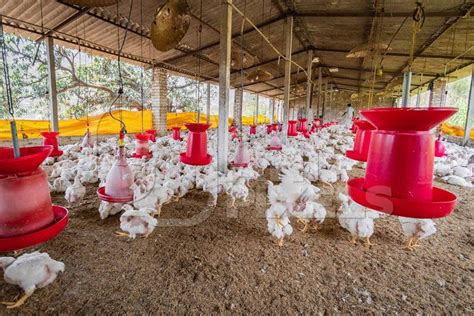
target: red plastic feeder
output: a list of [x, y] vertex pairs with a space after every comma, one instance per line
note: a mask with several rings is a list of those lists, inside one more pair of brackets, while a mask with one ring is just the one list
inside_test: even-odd
[[307, 119], [305, 118], [301, 118], [297, 121], [299, 121], [299, 131], [303, 133], [308, 132], [307, 125]]
[[280, 139], [277, 134], [274, 134], [269, 145], [267, 146], [267, 150], [281, 151], [282, 149], [282, 143]]
[[150, 134], [146, 133], [139, 133], [135, 134], [135, 136], [136, 140], [135, 141], [135, 151], [132, 155], [133, 158], [147, 158], [147, 159], [152, 157], [152, 153], [149, 150], [149, 144]]
[[348, 183], [349, 194], [353, 200], [362, 205], [372, 209], [394, 215], [415, 218], [437, 218], [449, 215], [454, 208], [456, 201], [456, 196], [449, 192], [433, 186], [434, 136], [429, 130], [455, 113], [457, 108], [379, 108], [359, 111], [378, 129], [373, 131], [367, 162], [365, 178], [352, 179]]
[[133, 200], [133, 192], [131, 187], [134, 182], [133, 174], [126, 161], [124, 148], [120, 145], [118, 152], [118, 156], [116, 161], [110, 170], [107, 176], [105, 186], [98, 188], [97, 192], [99, 199], [107, 202], [116, 203], [125, 203]]
[[210, 124], [194, 123], [189, 123], [184, 125], [189, 129], [186, 150], [187, 151], [180, 154], [180, 158], [181, 162], [191, 165], [205, 165], [209, 164], [212, 160], [212, 156], [207, 153], [207, 134], [206, 130], [209, 128]]
[[0, 251], [10, 251], [30, 247], [44, 242], [58, 235], [66, 227], [68, 213], [66, 209], [52, 205], [46, 174], [38, 167], [52, 151], [52, 146], [20, 147], [20, 157], [15, 159], [13, 153], [13, 148], [0, 148]]
[[150, 130], [146, 130], [145, 133], [149, 134], [149, 140], [153, 142], [157, 142], [156, 141], [157, 130], [155, 129], [148, 129]]
[[251, 135], [255, 135], [257, 131], [257, 126], [255, 125], [251, 125], [250, 128], [249, 134]]
[[274, 129], [274, 125], [272, 124], [267, 124], [266, 127], [266, 132], [267, 134], [271, 134], [271, 133]]
[[181, 141], [182, 139], [180, 135], [181, 127], [177, 127], [177, 126], [172, 128], [172, 137], [174, 140]]
[[288, 136], [297, 136], [297, 125], [296, 127], [297, 121], [295, 120], [289, 120], [288, 123]]
[[353, 123], [357, 128], [357, 132], [355, 137], [354, 146], [354, 150], [346, 150], [346, 156], [351, 159], [359, 161], [366, 162], [369, 150], [370, 141], [371, 139], [372, 133], [375, 128], [371, 123], [365, 120], [358, 120]]
[[439, 134], [437, 139], [435, 142], [435, 157], [444, 157], [446, 154], [445, 150], [445, 146], [441, 138], [441, 134]]
[[43, 132], [39, 133], [43, 136], [43, 145], [46, 146], [53, 146], [53, 149], [49, 156], [52, 157], [58, 157], [62, 155], [64, 151], [59, 150], [58, 139], [59, 132]]
[[247, 148], [242, 140], [240, 138], [239, 143], [234, 159], [231, 163], [231, 166], [235, 168], [243, 168], [248, 167], [248, 166], [250, 162], [250, 156]]

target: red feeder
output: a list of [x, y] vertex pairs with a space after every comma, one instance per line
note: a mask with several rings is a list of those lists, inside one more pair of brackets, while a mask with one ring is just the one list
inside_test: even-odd
[[181, 128], [176, 126], [172, 128], [172, 136], [174, 140], [181, 141], [182, 139], [180, 135]]
[[149, 134], [149, 140], [153, 142], [156, 142], [156, 137], [157, 133], [156, 129], [148, 129], [150, 130], [146, 130], [145, 133]]
[[186, 150], [187, 151], [180, 154], [180, 158], [181, 162], [191, 165], [205, 165], [209, 164], [212, 160], [212, 156], [207, 153], [207, 134], [206, 130], [209, 128], [210, 124], [194, 123], [189, 123], [184, 125], [189, 129]]
[[101, 187], [97, 190], [98, 198], [106, 202], [117, 203], [125, 203], [133, 200], [133, 192], [131, 188], [134, 182], [133, 174], [127, 163], [125, 155], [125, 151], [123, 146], [119, 146], [118, 155], [117, 159], [107, 175], [105, 187]]
[[136, 148], [135, 146], [135, 151], [132, 156], [134, 158], [143, 158], [143, 157], [147, 158], [147, 159], [152, 157], [152, 153], [149, 150], [149, 144], [150, 134], [146, 133], [139, 133], [135, 134], [135, 136], [136, 140], [135, 141]]
[[282, 143], [280, 139], [277, 134], [274, 134], [271, 140], [270, 145], [267, 146], [267, 150], [271, 150], [280, 151], [282, 150]]
[[274, 129], [274, 124], [267, 124], [266, 126], [266, 130], [267, 134], [271, 134], [271, 133]]
[[437, 218], [449, 215], [454, 208], [456, 201], [456, 196], [449, 192], [433, 186], [434, 137], [429, 130], [456, 112], [457, 108], [379, 108], [360, 111], [378, 129], [373, 131], [367, 162], [365, 178], [352, 179], [348, 183], [349, 194], [353, 200], [362, 205], [372, 209], [394, 215], [415, 218]]
[[12, 148], [0, 148], [0, 252], [16, 250], [40, 244], [54, 237], [63, 231], [68, 221], [68, 209], [52, 205], [46, 174], [38, 167], [52, 151], [52, 146], [20, 147], [20, 157], [15, 159]]
[[255, 125], [251, 125], [250, 127], [250, 131], [249, 134], [251, 135], [255, 135], [257, 130], [257, 126]]
[[52, 157], [58, 157], [62, 155], [64, 151], [59, 150], [58, 143], [58, 138], [59, 132], [42, 132], [40, 133], [43, 137], [43, 145], [46, 146], [53, 146], [53, 149], [49, 156]]
[[288, 136], [297, 136], [297, 125], [296, 127], [297, 121], [295, 120], [289, 120], [288, 123]]
[[370, 142], [373, 130], [376, 128], [369, 122], [365, 120], [359, 120], [352, 123], [356, 126], [357, 132], [355, 137], [354, 146], [354, 150], [346, 150], [346, 156], [351, 159], [364, 162], [367, 161], [367, 157], [368, 155]]
[[445, 146], [441, 138], [441, 134], [439, 134], [437, 139], [435, 142], [435, 157], [444, 157], [446, 154], [445, 150]]
[[250, 156], [247, 148], [242, 140], [243, 139], [240, 139], [236, 154], [232, 163], [231, 164], [232, 167], [239, 168], [243, 168], [248, 167], [250, 160]]
[[306, 121], [307, 123], [307, 119], [305, 118], [301, 118], [297, 121], [299, 121], [299, 131], [303, 133], [303, 134], [308, 132], [307, 126]]

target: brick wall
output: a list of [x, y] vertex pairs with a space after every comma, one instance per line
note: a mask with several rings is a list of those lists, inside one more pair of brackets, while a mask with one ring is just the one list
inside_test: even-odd
[[234, 121], [237, 126], [240, 126], [241, 124], [242, 110], [242, 97], [241, 88], [236, 88], [235, 91], [234, 96], [234, 100], [233, 117]]
[[169, 103], [167, 95], [168, 94], [167, 77], [167, 70], [156, 66], [153, 70], [153, 76], [151, 86], [151, 98], [152, 102], [153, 122], [154, 127], [158, 132], [161, 136], [166, 133], [166, 129], [168, 106]]

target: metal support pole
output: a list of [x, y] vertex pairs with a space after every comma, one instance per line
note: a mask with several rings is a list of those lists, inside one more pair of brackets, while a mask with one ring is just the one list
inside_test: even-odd
[[322, 111], [321, 115], [323, 116], [323, 119], [325, 119], [325, 107], [327, 106], [328, 100], [328, 93], [329, 95], [328, 86], [328, 80], [326, 80], [325, 85], [324, 97], [324, 101], [322, 107]]
[[313, 52], [314, 51], [310, 50], [308, 51], [307, 68], [308, 78], [307, 78], [306, 99], [306, 104], [304, 116], [308, 119], [311, 120], [312, 113], [310, 112], [312, 111], [311, 107], [312, 85], [311, 81], [312, 79]]
[[409, 72], [405, 72], [403, 76], [402, 95], [401, 107], [409, 107], [410, 96], [411, 80], [412, 76], [412, 72], [410, 70]]
[[206, 118], [206, 123], [209, 124], [210, 124], [210, 116], [211, 98], [211, 87], [210, 82], [207, 82], [207, 95]]
[[271, 98], [269, 104], [269, 123], [272, 124], [274, 123], [275, 102], [275, 98]]
[[49, 100], [50, 118], [52, 131], [57, 132], [59, 131], [58, 110], [57, 96], [56, 75], [55, 67], [54, 46], [54, 40], [50, 35], [47, 39], [47, 54], [48, 76]]
[[221, 0], [220, 7], [221, 12], [220, 16], [221, 20], [220, 31], [220, 42], [219, 73], [219, 116], [218, 135], [217, 158], [217, 168], [219, 172], [227, 172], [228, 140], [228, 128], [229, 106], [230, 82], [231, 43], [232, 31], [232, 8], [230, 5], [233, 0]]
[[289, 114], [290, 92], [291, 66], [292, 50], [293, 28], [293, 16], [289, 15], [286, 19], [285, 40], [285, 55], [287, 59], [285, 62], [284, 92], [283, 115], [282, 138], [283, 144], [286, 144], [287, 139], [288, 121]]
[[256, 111], [255, 122], [257, 126], [258, 124], [259, 108], [259, 94], [256, 94]]
[[318, 69], [318, 80], [319, 90], [318, 97], [317, 114], [318, 119], [320, 115], [320, 110], [322, 106], [322, 69], [320, 66]]
[[468, 103], [468, 107], [466, 117], [466, 121], [464, 131], [464, 135], [462, 144], [465, 146], [468, 144], [470, 137], [470, 133], [472, 128], [474, 116], [474, 64], [471, 66], [472, 68], [471, 83], [470, 87]]

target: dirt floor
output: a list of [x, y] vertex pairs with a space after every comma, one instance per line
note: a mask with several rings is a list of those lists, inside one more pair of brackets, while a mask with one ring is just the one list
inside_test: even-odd
[[[438, 232], [413, 253], [403, 249], [404, 240], [397, 217], [377, 219], [373, 241], [377, 244], [369, 249], [361, 244], [354, 246], [348, 242], [348, 233], [342, 229], [334, 219], [327, 219], [319, 231], [304, 234], [298, 231], [286, 240], [281, 249], [267, 233], [264, 212], [266, 208], [266, 179], [277, 180], [276, 170], [267, 170], [265, 176], [254, 182], [249, 202], [238, 202], [236, 212], [229, 209], [230, 199], [221, 197], [216, 208], [207, 207], [209, 196], [199, 191], [188, 194], [183, 200], [164, 206], [160, 225], [148, 239], [127, 240], [113, 235], [120, 225], [118, 215], [101, 221], [97, 211], [99, 203], [93, 186], [89, 186], [87, 197], [81, 205], [70, 208], [70, 222], [65, 232], [37, 249], [49, 253], [52, 258], [63, 261], [67, 268], [53, 284], [36, 292], [22, 308], [11, 312], [0, 306], [0, 314], [73, 313], [85, 314], [160, 313], [267, 313], [284, 314], [327, 312], [332, 313], [419, 313], [432, 314], [447, 313], [474, 314], [474, 279], [473, 190], [442, 184], [436, 184], [457, 194], [459, 201], [453, 215], [436, 221]], [[11, 300], [21, 294], [21, 290], [0, 280], [0, 300]], [[323, 187], [322, 201], [329, 210], [335, 211], [338, 206], [330, 188]], [[53, 196], [54, 204], [67, 205], [62, 196]], [[360, 176], [363, 170], [355, 169], [351, 176]], [[345, 185], [341, 183], [335, 189], [342, 191]]]

